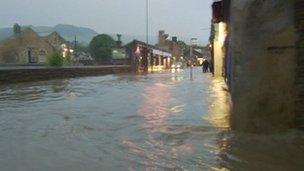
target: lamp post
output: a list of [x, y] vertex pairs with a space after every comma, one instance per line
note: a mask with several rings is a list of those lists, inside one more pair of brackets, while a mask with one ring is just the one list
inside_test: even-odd
[[149, 0], [146, 0], [146, 42], [148, 47], [149, 39], [149, 35], [148, 37], [149, 31]]
[[148, 71], [149, 63], [150, 59], [149, 58], [149, 0], [146, 0], [146, 49], [145, 56], [146, 56], [145, 63], [146, 67], [145, 65], [145, 71]]
[[193, 46], [197, 45], [197, 38], [191, 38], [190, 41], [190, 62], [191, 60], [190, 65], [190, 79], [193, 80], [193, 63], [192, 65], [193, 61], [192, 63], [193, 59], [192, 61], [193, 51]]

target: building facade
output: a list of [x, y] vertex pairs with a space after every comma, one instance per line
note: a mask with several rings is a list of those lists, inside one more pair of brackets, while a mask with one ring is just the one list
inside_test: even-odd
[[[232, 100], [231, 123], [233, 128], [237, 130], [260, 132], [280, 131], [295, 127], [304, 128], [304, 101], [302, 95], [304, 91], [302, 79], [302, 63], [303, 59], [302, 48], [303, 16], [302, 14], [304, 2], [299, 0], [287, 0], [268, 1], [246, 0], [242, 1], [232, 0], [221, 0], [213, 3], [213, 34], [211, 38], [214, 63], [215, 70], [219, 70], [216, 75], [223, 75], [227, 82], [231, 95]], [[220, 41], [220, 48], [216, 45], [216, 41]]]
[[164, 49], [162, 49], [153, 45], [150, 45], [140, 41], [136, 40], [135, 40], [127, 45], [126, 44], [127, 53], [131, 61], [131, 64], [134, 71], [139, 72], [155, 71], [158, 70], [169, 69], [172, 63], [172, 54], [171, 52]]
[[29, 28], [25, 28], [19, 33], [12, 36], [5, 40], [0, 42], [0, 64], [17, 64], [15, 65], [22, 64], [45, 64], [47, 61], [47, 56], [55, 51], [59, 51], [63, 53], [63, 56], [67, 56], [69, 54], [73, 51], [70, 46], [68, 42], [63, 39], [59, 34], [55, 32], [45, 37], [41, 37], [35, 32]]
[[183, 57], [183, 51], [178, 44], [178, 40], [177, 37], [173, 36], [171, 40], [169, 38], [169, 34], [166, 34], [165, 31], [161, 30], [159, 32], [158, 39], [158, 43], [156, 44], [156, 48], [157, 47], [164, 50], [168, 51], [172, 53], [172, 57], [175, 59], [182, 57]]

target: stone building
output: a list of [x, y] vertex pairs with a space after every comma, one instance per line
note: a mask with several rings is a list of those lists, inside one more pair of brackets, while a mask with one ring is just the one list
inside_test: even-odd
[[16, 34], [9, 38], [1, 42], [0, 43], [0, 63], [3, 64], [16, 64], [37, 63], [42, 63], [46, 62], [46, 58], [47, 54], [53, 52], [54, 48], [47, 42], [40, 38], [38, 34], [33, 31], [33, 30], [29, 28], [24, 30], [19, 34]]
[[63, 57], [71, 56], [69, 57], [73, 58], [74, 56], [73, 54], [74, 50], [71, 44], [63, 38], [56, 32], [54, 32], [45, 37], [43, 37], [44, 40], [50, 44], [53, 48], [62, 53]]
[[56, 32], [54, 32], [45, 37], [42, 38], [56, 49], [59, 50], [64, 46], [68, 46], [70, 47], [72, 46], [68, 44], [70, 43], [63, 38]]
[[164, 33], [166, 32], [162, 30], [159, 31], [158, 40], [158, 44], [157, 42], [156, 47], [172, 52], [173, 59], [174, 58], [179, 58], [183, 56], [183, 52], [181, 48], [180, 48], [178, 44], [178, 40], [177, 37], [172, 37], [172, 40], [170, 40], [168, 39], [169, 35]]
[[153, 45], [147, 44], [145, 42], [137, 41], [139, 40], [134, 40], [134, 41], [130, 43], [125, 46], [126, 48], [128, 58], [131, 60], [131, 64], [134, 71], [139, 72], [155, 71], [158, 70], [169, 69], [172, 63], [172, 53], [169, 51], [158, 47]]
[[[232, 102], [231, 121], [232, 127], [237, 130], [256, 132], [267, 132], [284, 130], [295, 127], [304, 128], [304, 101], [303, 96], [304, 92], [303, 61], [303, 24], [304, 18], [303, 13], [304, 1], [298, 0], [282, 0], [270, 1], [248, 0], [239, 1], [233, 0], [216, 1], [213, 5], [213, 22], [222, 24], [223, 37], [219, 38], [222, 44], [220, 48], [213, 46], [213, 56], [216, 57], [215, 53], [220, 53], [223, 72], [231, 93]], [[210, 39], [215, 40], [216, 36]]]
[[70, 52], [70, 46], [67, 41], [64, 40], [59, 34], [55, 32], [45, 37], [41, 37], [35, 32], [30, 28], [25, 28], [19, 33], [12, 36], [5, 40], [0, 42], [0, 64], [45, 64], [47, 61], [47, 56], [56, 50], [67, 54], [66, 50]]

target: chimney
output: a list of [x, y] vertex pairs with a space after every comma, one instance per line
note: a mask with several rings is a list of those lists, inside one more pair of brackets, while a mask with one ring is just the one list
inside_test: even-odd
[[117, 39], [116, 43], [117, 47], [122, 47], [122, 43], [121, 39], [122, 35], [121, 34], [117, 34]]
[[176, 36], [173, 36], [172, 39], [173, 42], [177, 43], [178, 41]]
[[159, 30], [159, 36], [166, 34], [165, 33], [165, 31], [163, 30]]

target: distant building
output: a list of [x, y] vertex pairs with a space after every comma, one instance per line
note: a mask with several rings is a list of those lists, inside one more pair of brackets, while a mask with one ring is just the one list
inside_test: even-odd
[[71, 47], [70, 43], [60, 36], [57, 32], [54, 32], [49, 35], [45, 37], [42, 38], [46, 41], [52, 46], [56, 49], [58, 50], [62, 49], [63, 46], [67, 46]]
[[179, 47], [178, 42], [178, 41], [177, 37], [172, 36], [172, 40], [169, 40], [169, 35], [164, 33], [166, 32], [162, 30], [159, 31], [158, 40], [158, 44], [157, 42], [156, 47], [169, 51], [172, 53], [173, 58], [179, 58], [183, 56], [183, 50]]
[[59, 34], [55, 32], [45, 37], [41, 37], [35, 32], [30, 28], [26, 28], [20, 32], [0, 42], [0, 64], [45, 64], [47, 61], [47, 56], [56, 50], [62, 52], [63, 56], [67, 56], [68, 53], [72, 53], [73, 51], [70, 46], [68, 42], [63, 39]]
[[45, 63], [47, 55], [55, 50], [53, 46], [50, 45], [50, 44], [39, 37], [37, 33], [35, 33], [32, 29], [28, 28], [20, 32], [20, 34], [16, 34], [1, 42], [0, 43], [0, 63], [3, 64], [17, 64], [38, 63]]
[[201, 51], [193, 50], [193, 55], [195, 56], [196, 60], [196, 64], [198, 65], [202, 65], [203, 61], [206, 59], [207, 61], [207, 56], [204, 56], [202, 52]]
[[131, 60], [131, 64], [134, 70], [137, 71], [142, 72], [140, 71], [156, 70], [169, 69], [172, 63], [172, 53], [166, 49], [162, 49], [156, 46], [148, 44], [145, 44], [147, 43], [136, 40], [133, 41], [125, 46], [127, 50], [127, 54]]
[[72, 60], [74, 64], [79, 65], [92, 65], [94, 63], [94, 59], [90, 54], [83, 52], [76, 52], [74, 55], [74, 56]]

